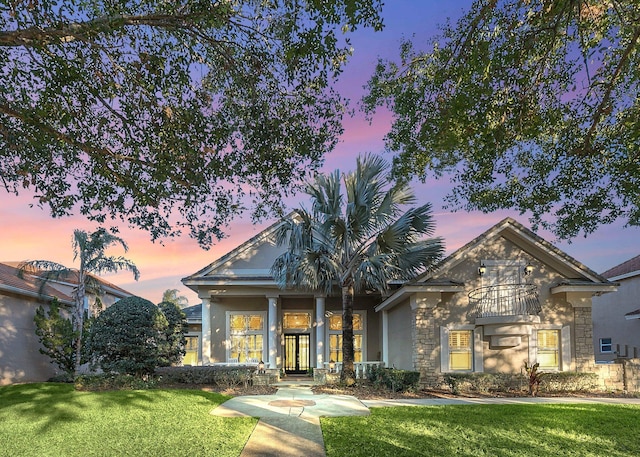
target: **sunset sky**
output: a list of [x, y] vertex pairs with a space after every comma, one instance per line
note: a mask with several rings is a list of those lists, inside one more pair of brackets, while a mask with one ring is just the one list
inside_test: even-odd
[[[140, 281], [135, 282], [130, 272], [104, 277], [127, 290], [157, 303], [166, 289], [179, 289], [189, 300], [189, 304], [198, 304], [197, 296], [181, 284], [180, 279], [197, 271], [248, 239], [273, 222], [269, 220], [255, 226], [245, 217], [234, 221], [225, 232], [230, 235], [207, 251], [202, 250], [197, 243], [186, 235], [178, 239], [165, 239], [162, 244], [151, 242], [148, 233], [120, 225], [120, 236], [126, 240], [130, 248], [126, 256], [137, 265], [141, 273]], [[447, 17], [456, 18], [472, 1], [392, 0], [383, 9], [385, 29], [378, 33], [360, 30], [351, 37], [355, 52], [337, 87], [355, 103], [361, 96], [363, 86], [372, 73], [378, 57], [392, 58], [398, 55], [398, 46], [402, 37], [413, 37], [423, 43], [436, 32], [436, 25], [446, 22]], [[72, 231], [77, 228], [92, 231], [98, 227], [79, 216], [53, 220], [46, 211], [28, 204], [35, 203], [32, 194], [25, 193], [18, 197], [8, 194], [0, 187], [0, 262], [43, 259], [56, 261], [68, 266], [74, 266], [71, 249]], [[579, 237], [570, 242], [557, 242], [552, 234], [540, 231], [540, 235], [597, 272], [602, 272], [640, 253], [640, 228], [623, 228], [623, 222], [601, 228], [587, 238]], [[442, 198], [451, 187], [445, 176], [441, 181], [430, 181], [424, 184], [416, 183], [416, 192], [420, 204], [428, 201], [432, 202], [437, 223], [436, 234], [446, 239], [447, 255], [507, 216], [511, 216], [528, 227], [527, 216], [508, 211], [487, 214], [477, 213], [450, 213], [442, 210]], [[363, 152], [383, 153], [383, 136], [389, 130], [390, 117], [381, 111], [370, 126], [361, 114], [344, 120], [345, 133], [335, 150], [327, 156], [323, 170], [331, 171], [337, 168], [347, 171], [354, 167], [356, 155]], [[298, 202], [306, 202], [305, 196], [301, 195]], [[120, 255], [122, 250], [114, 250], [111, 254]]]

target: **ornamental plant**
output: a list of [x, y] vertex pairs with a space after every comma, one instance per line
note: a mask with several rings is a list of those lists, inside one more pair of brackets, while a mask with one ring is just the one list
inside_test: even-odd
[[114, 372], [124, 374], [129, 374], [141, 377], [153, 373], [156, 367], [164, 365], [171, 354], [171, 344], [166, 336], [169, 325], [166, 317], [158, 307], [149, 301], [139, 297], [128, 297], [117, 302], [105, 310], [97, 317], [90, 330], [87, 344], [93, 358], [93, 363], [108, 373]]

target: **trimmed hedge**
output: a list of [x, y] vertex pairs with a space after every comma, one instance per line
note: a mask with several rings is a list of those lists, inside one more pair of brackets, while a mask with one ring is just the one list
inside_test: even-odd
[[[522, 373], [494, 373], [449, 373], [444, 375], [444, 382], [455, 395], [464, 392], [477, 392], [482, 393], [520, 391], [528, 389], [528, 380], [526, 375]], [[540, 386], [540, 392], [550, 393], [555, 392], [576, 392], [594, 390], [598, 385], [598, 375], [594, 373], [572, 372], [544, 372]]]
[[156, 369], [155, 375], [160, 378], [162, 384], [213, 385], [223, 388], [228, 388], [243, 385], [245, 386], [251, 383], [256, 367], [251, 365], [241, 366], [221, 366], [217, 367], [207, 366], [164, 367]]
[[416, 389], [419, 383], [420, 373], [416, 371], [401, 370], [390, 368], [384, 368], [380, 366], [374, 366], [370, 368], [368, 377], [371, 382], [376, 385], [382, 385], [394, 392], [402, 392]]

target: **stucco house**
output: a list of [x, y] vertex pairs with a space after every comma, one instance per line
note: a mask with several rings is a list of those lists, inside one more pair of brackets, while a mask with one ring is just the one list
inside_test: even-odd
[[[22, 382], [44, 381], [56, 374], [56, 368], [48, 358], [39, 353], [40, 344], [36, 335], [34, 322], [35, 310], [41, 305], [47, 307], [53, 297], [57, 297], [60, 303], [65, 306], [73, 306], [73, 291], [77, 284], [77, 278], [69, 277], [62, 280], [45, 282], [43, 289], [37, 277], [25, 274], [23, 278], [18, 277], [17, 263], [0, 263], [0, 385]], [[96, 278], [100, 283], [104, 292], [98, 303], [105, 309], [119, 299], [133, 295], [125, 290], [100, 278]], [[90, 295], [85, 305], [89, 311], [96, 304], [96, 297]]]
[[617, 294], [604, 295], [594, 298], [593, 312], [594, 330], [594, 347], [596, 360], [600, 362], [609, 362], [621, 358], [638, 359], [640, 355], [640, 254], [606, 271], [602, 275], [611, 281], [619, 284]]
[[[586, 370], [594, 366], [591, 309], [593, 295], [615, 291], [615, 285], [546, 241], [513, 219], [506, 218], [443, 260], [436, 269], [403, 284], [391, 284], [388, 295], [373, 293], [356, 296], [354, 300], [355, 357], [358, 370], [365, 370], [367, 364], [383, 362], [388, 367], [420, 371], [422, 383], [436, 383], [446, 372], [520, 372], [524, 361], [539, 362], [544, 369], [564, 371]], [[202, 269], [181, 281], [197, 293], [202, 301], [200, 309], [193, 307], [195, 330], [199, 316], [200, 333], [196, 330], [191, 334], [199, 349], [197, 364], [239, 363], [263, 360], [268, 368], [303, 374], [312, 368], [326, 368], [330, 361], [341, 362], [341, 300], [339, 290], [328, 296], [278, 287], [269, 273], [273, 260], [285, 250], [274, 243], [278, 222]]]

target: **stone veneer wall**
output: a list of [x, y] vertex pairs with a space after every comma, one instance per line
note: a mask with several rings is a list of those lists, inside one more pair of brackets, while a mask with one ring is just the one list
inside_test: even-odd
[[424, 385], [434, 385], [439, 381], [439, 376], [437, 372], [436, 359], [434, 356], [438, 346], [438, 342], [435, 323], [434, 308], [429, 308], [418, 307], [412, 310], [413, 365], [415, 370], [420, 372], [420, 383]]
[[574, 307], [574, 328], [575, 334], [573, 339], [575, 346], [575, 369], [579, 372], [592, 372], [596, 368], [593, 344], [593, 327], [591, 307]]

